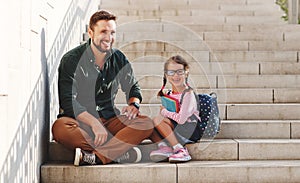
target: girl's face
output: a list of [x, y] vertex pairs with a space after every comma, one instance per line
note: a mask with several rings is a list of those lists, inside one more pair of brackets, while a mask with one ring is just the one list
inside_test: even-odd
[[177, 90], [176, 91], [184, 89], [186, 86], [185, 81], [187, 77], [188, 73], [188, 71], [185, 71], [183, 65], [172, 61], [172, 62], [169, 63], [167, 67], [167, 71], [165, 72], [165, 76], [172, 86], [173, 90]]

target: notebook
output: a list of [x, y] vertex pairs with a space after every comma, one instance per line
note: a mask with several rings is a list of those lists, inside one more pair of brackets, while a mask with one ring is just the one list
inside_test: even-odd
[[161, 102], [162, 104], [168, 111], [173, 112], [179, 112], [179, 101], [176, 99], [168, 95], [163, 96], [161, 98]]

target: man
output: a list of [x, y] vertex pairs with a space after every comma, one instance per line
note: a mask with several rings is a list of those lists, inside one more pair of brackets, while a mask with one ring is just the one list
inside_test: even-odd
[[[133, 74], [132, 67], [123, 53], [117, 49], [112, 48], [115, 39], [116, 29], [116, 16], [106, 11], [102, 10], [93, 14], [90, 19], [88, 33], [90, 38], [88, 42], [77, 47], [66, 53], [61, 60], [59, 68], [58, 86], [59, 90], [59, 100], [61, 112], [52, 127], [52, 131], [54, 139], [68, 148], [75, 150], [75, 156], [74, 165], [95, 164], [106, 164], [113, 161], [122, 162], [138, 162], [141, 158], [141, 151], [135, 146], [150, 136], [153, 130], [153, 122], [149, 117], [139, 115], [139, 104], [142, 99], [139, 86]], [[119, 86], [126, 95], [128, 105], [122, 109], [123, 116], [115, 106], [114, 102]]]

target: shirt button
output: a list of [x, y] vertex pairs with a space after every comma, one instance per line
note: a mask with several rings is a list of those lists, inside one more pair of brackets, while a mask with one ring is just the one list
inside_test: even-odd
[[93, 62], [92, 58], [90, 61], [91, 62]]
[[106, 78], [103, 78], [103, 82], [105, 79]]

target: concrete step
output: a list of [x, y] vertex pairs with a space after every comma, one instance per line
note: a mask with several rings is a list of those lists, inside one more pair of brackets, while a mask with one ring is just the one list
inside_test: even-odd
[[[256, 63], [273, 62], [269, 64], [278, 65], [283, 64], [281, 68], [285, 72], [289, 72], [284, 64], [291, 64], [295, 66], [298, 64], [299, 56], [299, 52], [295, 51], [211, 51], [213, 52], [205, 51], [183, 51], [185, 50], [179, 51], [147, 51], [123, 51], [126, 55], [130, 61], [134, 62], [165, 62], [167, 58], [178, 54], [184, 57], [188, 62], [196, 61], [201, 63], [210, 61], [215, 62], [252, 62]], [[274, 68], [267, 68], [272, 70]]]
[[[195, 160], [201, 160], [203, 161], [208, 160], [291, 160], [300, 159], [300, 139], [213, 139], [209, 140], [201, 139], [200, 142], [186, 145], [194, 161]], [[48, 158], [50, 162], [72, 162], [74, 159], [74, 151], [70, 150], [59, 144], [55, 142], [51, 142], [49, 148], [49, 158]], [[157, 149], [156, 145], [152, 143], [145, 143], [138, 146], [142, 152], [142, 162], [151, 162], [149, 155], [151, 151]], [[275, 152], [274, 149], [278, 149]]]
[[271, 62], [275, 64], [285, 63], [287, 64], [295, 64], [299, 63], [298, 59], [299, 52], [295, 51], [215, 51], [211, 52], [207, 51], [183, 51], [185, 50], [179, 51], [147, 51], [123, 51], [126, 55], [130, 61], [134, 62], [165, 62], [167, 58], [178, 54], [184, 57], [188, 62], [196, 61], [201, 63], [210, 61], [213, 62], [256, 62], [258, 63]]
[[[300, 111], [300, 104], [219, 104], [220, 118], [224, 120], [281, 120], [300, 120], [300, 115], [298, 111]], [[160, 108], [160, 104], [142, 104], [140, 109], [141, 113], [147, 115], [151, 117], [158, 116]], [[125, 104], [118, 104], [117, 106], [121, 109]]]
[[[294, 40], [292, 41], [206, 41], [206, 44], [214, 51], [299, 51], [300, 42], [298, 40]], [[193, 45], [193, 44], [194, 43], [190, 44]], [[167, 47], [166, 50], [168, 50]], [[192, 49], [194, 48], [189, 48]]]
[[[181, 55], [188, 61], [206, 62], [210, 61], [223, 62], [256, 62], [260, 63], [267, 62], [271, 62], [275, 64], [278, 62], [289, 64], [297, 64], [299, 59], [299, 52], [295, 51], [211, 51], [213, 52], [205, 51], [183, 51], [185, 50], [177, 51], [154, 51], [156, 50], [150, 51], [146, 50], [136, 51], [125, 51], [130, 49], [130, 45], [122, 47], [127, 49], [123, 51], [130, 61], [137, 62], [165, 62], [166, 59], [177, 54]], [[144, 45], [141, 43], [135, 43], [138, 45]]]
[[[262, 24], [244, 24], [242, 23], [233, 25], [223, 24], [212, 24], [212, 23], [205, 25], [200, 25], [187, 23], [183, 23], [182, 26], [187, 27], [192, 30], [196, 32], [253, 32], [253, 33], [257, 32], [261, 32], [263, 33], [267, 31], [268, 32], [285, 32], [283, 33], [292, 32], [296, 32], [296, 33], [300, 31], [300, 25], [298, 24]], [[166, 26], [165, 30], [166, 30], [170, 31]]]
[[[242, 62], [203, 62], [189, 61], [190, 69], [190, 74], [195, 75], [300, 75], [300, 63], [270, 63]], [[133, 62], [132, 65], [134, 70], [137, 75], [161, 75], [163, 72], [163, 65], [166, 58], [161, 57], [162, 62], [155, 62], [157, 61], [152, 62], [152, 56], [150, 57], [144, 57], [143, 60], [151, 60], [146, 62]], [[147, 70], [143, 69], [147, 67]]]
[[201, 62], [208, 62], [210, 58], [211, 53], [208, 51], [188, 51], [188, 52], [183, 50], [181, 51], [132, 51], [123, 51], [123, 48], [122, 50], [129, 60], [133, 63], [137, 63], [141, 64], [142, 63], [146, 63], [146, 64], [151, 62], [156, 64], [160, 64], [165, 62], [166, 60], [172, 56], [176, 55], [180, 55], [190, 62], [194, 61]]
[[283, 20], [282, 20], [280, 16], [267, 16], [269, 15], [261, 16], [242, 16], [243, 18], [239, 16], [230, 16], [218, 15], [220, 16], [214, 15], [205, 17], [201, 15], [197, 16], [158, 16], [154, 17], [151, 15], [136, 16], [138, 15], [134, 16], [118, 16], [118, 23], [120, 24], [124, 24], [128, 23], [142, 20], [147, 19], [155, 19], [159, 20], [175, 22], [180, 24], [185, 23], [201, 25], [210, 24], [234, 24], [232, 25], [239, 24], [276, 24], [274, 25], [281, 24], [285, 24], [287, 23]]
[[188, 9], [174, 9], [144, 10], [137, 9], [127, 10], [122, 9], [120, 10], [114, 10], [113, 13], [119, 16], [136, 16], [149, 17], [153, 17], [158, 18], [162, 16], [217, 16], [268, 16], [275, 16], [280, 17], [282, 14], [282, 12], [275, 12], [272, 10], [241, 10], [241, 11], [237, 9], [238, 10], [231, 11], [233, 10], [210, 10], [204, 9], [200, 11], [198, 10], [200, 9], [192, 7]]
[[[209, 93], [213, 92], [217, 93], [218, 99], [219, 104], [257, 104], [288, 103], [300, 103], [300, 88], [260, 88], [242, 89], [236, 88], [238, 89], [194, 89], [198, 93]], [[161, 104], [160, 100], [157, 96], [157, 94], [160, 89], [159, 88], [155, 89], [142, 89], [143, 100], [142, 103], [145, 104]], [[116, 103], [121, 104], [126, 104], [126, 99], [125, 94], [120, 90], [116, 97]]]
[[299, 85], [300, 80], [300, 76], [298, 75], [241, 75], [235, 76], [231, 75], [224, 75], [220, 77], [218, 77], [218, 88], [297, 88]]
[[[287, 41], [300, 40], [300, 36], [295, 32], [289, 32], [285, 33], [281, 32], [267, 32], [262, 33], [242, 32], [199, 32], [195, 33], [190, 31], [191, 34], [186, 35], [187, 30], [186, 28], [173, 25], [173, 30], [168, 31], [164, 31], [166, 30], [154, 32], [144, 30], [140, 32], [122, 32], [122, 28], [126, 31], [125, 26], [120, 26], [121, 30], [119, 32], [117, 40], [120, 42], [130, 42], [144, 40], [167, 40], [172, 41], [193, 40], [196, 36], [200, 39], [204, 41], [279, 41], [277, 42], [283, 41]], [[144, 21], [136, 22], [129, 24], [136, 26], [134, 25], [140, 26]], [[157, 28], [158, 30], [162, 26], [172, 26], [170, 25], [158, 23]], [[146, 25], [151, 23], [149, 22], [145, 22]], [[153, 22], [151, 25], [155, 25]]]
[[[297, 88], [300, 84], [300, 75], [189, 75], [189, 81], [192, 87], [197, 88], [249, 88], [247, 89], [254, 88]], [[160, 75], [138, 75], [136, 76], [142, 89], [150, 89], [161, 88], [162, 82], [162, 74]]]
[[284, 33], [280, 32], [268, 32], [266, 31], [262, 33], [244, 32], [205, 32], [203, 36], [205, 41], [268, 41], [284, 41]]
[[63, 183], [72, 182], [77, 183], [86, 182], [88, 176], [88, 182], [145, 182], [168, 182], [172, 183], [177, 182], [206, 183], [221, 182], [237, 182], [241, 183], [252, 182], [265, 182], [280, 183], [284, 182], [288, 183], [293, 182], [298, 182], [300, 179], [300, 160], [270, 160], [266, 161], [193, 161], [181, 164], [159, 163], [122, 164], [100, 165], [95, 166], [75, 167], [69, 164], [60, 164], [50, 163], [41, 166], [41, 182], [46, 183], [58, 182]]
[[[274, 11], [278, 6], [273, 2], [270, 1], [257, 3], [259, 2], [252, 3], [248, 2], [245, 0], [225, 0], [227, 1], [213, 0], [208, 2], [206, 1], [188, 0], [182, 1], [173, 1], [169, 0], [161, 1], [155, 1], [145, 0], [141, 1], [135, 0], [124, 1], [118, 0], [111, 1], [105, 0], [106, 1], [101, 1], [101, 5], [100, 3], [101, 8], [118, 9], [122, 9], [126, 10], [131, 9], [137, 9], [140, 7], [145, 10], [148, 4], [149, 9], [153, 10], [158, 9], [164, 10], [165, 9], [169, 9], [178, 8], [182, 9], [194, 7], [194, 8], [207, 9], [212, 9], [217, 10], [221, 8], [224, 9], [236, 10], [238, 6], [245, 7], [243, 10], [248, 9], [259, 9], [259, 8], [263, 10], [262, 6], [266, 5], [265, 9], [270, 9]], [[234, 6], [234, 8], [230, 8], [230, 6]]]
[[300, 121], [296, 120], [223, 120], [220, 133], [218, 134], [216, 138], [227, 139], [284, 139], [299, 139], [300, 135], [299, 136], [300, 128]]
[[100, 4], [108, 4], [115, 5], [119, 3], [127, 4], [130, 5], [134, 4], [138, 5], [149, 4], [163, 4], [168, 5], [174, 3], [172, 4], [181, 5], [200, 5], [221, 4], [232, 5], [236, 4], [243, 5], [275, 5], [274, 1], [272, 0], [258, 1], [260, 0], [212, 0], [209, 2], [208, 2], [204, 0], [168, 0], [160, 1], [154, 0], [156, 1], [146, 0], [141, 1], [139, 0], [125, 0], [127, 1], [121, 0], [102, 0]]
[[298, 62], [299, 58], [299, 52], [295, 51], [213, 51], [211, 55], [210, 56], [210, 61], [227, 62], [273, 62], [271, 63], [278, 62], [283, 62], [288, 64], [289, 62], [296, 63]]
[[300, 25], [298, 24], [294, 24], [276, 25], [260, 24], [254, 25], [250, 25], [242, 24], [239, 26], [240, 28], [239, 30], [242, 32], [263, 32], [267, 31], [280, 32], [290, 33], [295, 32], [299, 32], [300, 30]]
[[[195, 75], [193, 74], [200, 75], [235, 75], [233, 74], [242, 75], [259, 75], [260, 73], [260, 65], [261, 64], [252, 62], [253, 63], [239, 62], [240, 63], [232, 62], [233, 63], [228, 62], [224, 63], [212, 62], [189, 62], [190, 68], [190, 74]], [[164, 62], [154, 62], [148, 61], [150, 62], [142, 63], [137, 63], [133, 62], [132, 64], [134, 71], [137, 75], [161, 75], [163, 72], [163, 68]], [[278, 74], [274, 71], [277, 71], [278, 73], [282, 72], [279, 67], [274, 67], [275, 68], [274, 70], [267, 68], [266, 69], [266, 73], [270, 72], [273, 74]], [[295, 74], [300, 74], [300, 68], [298, 71], [297, 67], [298, 69], [300, 65], [299, 63], [295, 63], [290, 65], [291, 66], [299, 66], [294, 68], [291, 72], [295, 72]], [[273, 67], [276, 64], [272, 64]], [[147, 68], [147, 70], [146, 70], [142, 68]], [[162, 59], [166, 60], [165, 58]], [[268, 65], [263, 65], [266, 66]], [[291, 70], [286, 70], [289, 71]]]
[[200, 36], [199, 38], [181, 41], [173, 40], [152, 39], [147, 41], [145, 40], [141, 40], [137, 39], [133, 41], [127, 42], [117, 42], [116, 47], [121, 48], [125, 51], [146, 51], [144, 50], [153, 51], [184, 51], [182, 50], [189, 51], [206, 51], [211, 50], [212, 52], [219, 51], [300, 51], [299, 47], [300, 47], [300, 40], [286, 41], [227, 41], [203, 41]]

